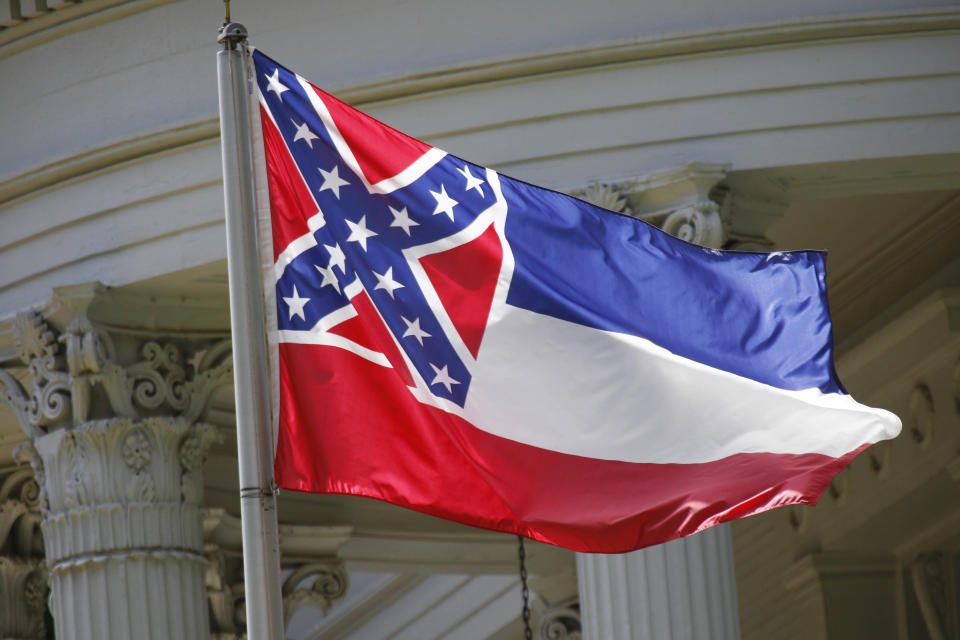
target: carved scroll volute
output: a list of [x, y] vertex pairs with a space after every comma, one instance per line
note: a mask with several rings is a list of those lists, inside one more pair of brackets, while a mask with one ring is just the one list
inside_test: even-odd
[[320, 562], [305, 564], [292, 573], [283, 583], [282, 591], [285, 622], [289, 622], [294, 613], [303, 606], [311, 606], [319, 608], [326, 614], [333, 603], [345, 595], [349, 585], [347, 574], [341, 561], [334, 559], [328, 562]]
[[218, 640], [239, 638], [245, 630], [245, 607], [243, 583], [239, 576], [232, 576], [238, 579], [230, 580], [226, 559], [221, 549], [215, 545], [209, 543], [205, 549], [208, 562], [205, 578], [209, 606], [211, 630], [212, 637]]
[[549, 604], [538, 598], [535, 607], [537, 611], [535, 618], [535, 637], [539, 640], [582, 640], [582, 628], [578, 602], [574, 600]]
[[726, 232], [725, 214], [716, 199], [723, 196], [717, 185], [724, 179], [728, 166], [694, 163], [689, 165], [611, 184], [599, 183], [570, 192], [575, 196], [595, 205], [645, 221], [685, 241], [711, 248], [723, 247]]
[[26, 409], [27, 422], [23, 429], [31, 436], [69, 417], [69, 409], [70, 377], [62, 368], [58, 351], [58, 345], [55, 334], [36, 312], [23, 312], [16, 315], [14, 322], [14, 344], [22, 361], [28, 365], [31, 383]]
[[0, 485], [0, 547], [6, 555], [0, 556], [0, 638], [46, 638], [46, 627], [44, 617], [48, 588], [47, 577], [43, 555], [43, 543], [40, 524], [41, 516], [39, 487], [28, 469], [20, 469], [7, 476]]
[[29, 469], [19, 469], [8, 476], [0, 486], [0, 548], [7, 548], [17, 556], [26, 557], [43, 557], [43, 544], [41, 530], [41, 493], [38, 485]]
[[662, 230], [688, 242], [704, 246], [718, 248], [723, 244], [723, 224], [720, 217], [719, 206], [715, 203], [708, 201], [704, 201], [689, 207], [682, 208], [668, 215], [661, 226]]
[[60, 336], [35, 311], [17, 314], [14, 324], [14, 342], [21, 360], [28, 367], [26, 382], [17, 370], [0, 370], [0, 401], [15, 413], [25, 433], [33, 440], [59, 426], [75, 426], [98, 419], [124, 418], [134, 420], [163, 416], [182, 418], [191, 423], [200, 419], [213, 392], [232, 381], [231, 344], [229, 340], [198, 343], [189, 361], [184, 356], [184, 347], [195, 346], [180, 340], [145, 340], [133, 351], [135, 336], [124, 334], [117, 336], [124, 353], [137, 353], [141, 359], [131, 363], [121, 361], [112, 337], [80, 314]]

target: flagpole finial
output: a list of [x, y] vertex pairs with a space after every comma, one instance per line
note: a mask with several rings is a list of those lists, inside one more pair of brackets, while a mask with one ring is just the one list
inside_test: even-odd
[[246, 40], [248, 34], [245, 26], [239, 23], [231, 22], [226, 22], [219, 28], [218, 35], [218, 42], [223, 43], [227, 49], [232, 49], [238, 44]]

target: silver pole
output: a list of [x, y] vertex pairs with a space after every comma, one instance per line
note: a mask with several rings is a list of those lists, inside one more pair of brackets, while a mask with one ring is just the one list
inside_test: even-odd
[[283, 627], [277, 518], [272, 465], [273, 441], [270, 430], [269, 379], [262, 289], [257, 246], [250, 130], [248, 117], [244, 46], [247, 32], [241, 24], [229, 23], [221, 27], [218, 41], [222, 43], [217, 60], [230, 303], [231, 314], [244, 568], [247, 633], [250, 640], [283, 640]]

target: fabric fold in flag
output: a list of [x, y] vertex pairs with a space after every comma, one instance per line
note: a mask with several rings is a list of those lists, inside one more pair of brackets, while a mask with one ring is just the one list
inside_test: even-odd
[[899, 434], [900, 420], [889, 412], [860, 405], [846, 394], [834, 371], [831, 327], [826, 295], [824, 253], [810, 251], [763, 253], [719, 251], [686, 243], [644, 222], [504, 176], [409, 137], [335, 99], [256, 50], [253, 55], [268, 183], [279, 375], [279, 420], [275, 474], [279, 486], [291, 490], [364, 496], [479, 527], [517, 534], [582, 552], [624, 552], [690, 534], [709, 526], [783, 505], [816, 502], [835, 474], [869, 445]]

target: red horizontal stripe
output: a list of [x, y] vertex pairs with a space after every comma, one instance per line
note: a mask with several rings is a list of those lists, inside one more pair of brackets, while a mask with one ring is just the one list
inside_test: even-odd
[[624, 552], [690, 534], [715, 524], [788, 504], [816, 502], [833, 477], [865, 447], [837, 459], [819, 454], [740, 454], [705, 464], [647, 464], [600, 460], [554, 452], [491, 435], [454, 416], [415, 401], [392, 369], [367, 363], [341, 349], [309, 345], [281, 344], [281, 427], [275, 468], [277, 481], [284, 489], [365, 496], [482, 528], [515, 533], [580, 552]]

